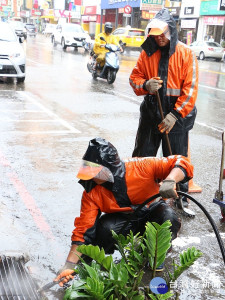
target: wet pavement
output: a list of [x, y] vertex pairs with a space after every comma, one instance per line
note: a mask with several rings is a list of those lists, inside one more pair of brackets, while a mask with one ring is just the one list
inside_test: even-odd
[[[86, 67], [89, 56], [81, 49], [75, 51], [70, 47], [64, 52], [59, 45], [53, 48], [49, 38], [41, 36], [30, 38], [24, 44], [27, 55], [27, 76], [24, 84], [0, 82], [0, 115], [1, 119], [0, 134], [1, 144], [0, 151], [1, 189], [0, 212], [0, 252], [5, 253], [9, 251], [27, 252], [31, 258], [28, 264], [38, 284], [42, 286], [53, 279], [57, 271], [63, 264], [68, 252], [74, 218], [79, 215], [80, 202], [82, 187], [77, 183], [76, 174], [89, 140], [97, 136], [103, 137], [115, 145], [122, 157], [130, 157], [133, 150], [139, 115], [139, 108], [142, 98], [135, 95], [128, 83], [129, 75], [138, 57], [139, 52], [132, 52], [129, 57], [125, 53], [120, 56], [120, 68], [115, 82], [112, 86], [102, 79], [93, 80]], [[199, 62], [200, 79], [197, 103], [198, 113], [194, 127], [190, 134], [191, 159], [195, 167], [194, 180], [202, 189], [202, 193], [190, 194], [195, 198], [208, 210], [216, 223], [224, 242], [225, 236], [225, 224], [220, 222], [220, 209], [212, 201], [219, 184], [219, 173], [221, 154], [221, 134], [225, 127], [225, 63], [208, 60]], [[172, 258], [178, 259], [179, 252], [193, 245], [203, 252], [203, 256], [180, 277], [177, 289], [181, 291], [180, 299], [225, 299], [224, 278], [224, 264], [216, 238], [209, 222], [197, 206], [192, 203], [189, 207], [197, 213], [193, 220], [182, 216], [183, 226], [179, 237], [174, 241], [173, 250], [167, 257], [168, 265]], [[62, 299], [63, 292], [56, 287], [46, 294], [49, 299]]]

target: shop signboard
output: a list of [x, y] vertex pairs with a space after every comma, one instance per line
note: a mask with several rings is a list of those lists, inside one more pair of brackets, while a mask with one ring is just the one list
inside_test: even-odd
[[180, 12], [180, 7], [167, 7], [167, 8], [170, 12], [172, 16], [179, 16]]
[[218, 10], [218, 0], [212, 0], [210, 1], [203, 1], [201, 2], [200, 11], [200, 15], [225, 15], [225, 10]]
[[97, 20], [97, 16], [95, 15], [96, 16], [91, 15], [89, 16], [82, 16], [82, 21], [87, 22], [96, 22]]
[[207, 16], [203, 18], [203, 23], [207, 25], [214, 25], [223, 26], [225, 19], [225, 17], [221, 16]]
[[200, 14], [200, 7], [201, 1], [199, 0], [182, 0], [181, 8], [180, 13], [180, 18], [198, 18]]
[[197, 19], [182, 19], [181, 22], [181, 28], [184, 29], [192, 29], [196, 28], [196, 23]]
[[55, 13], [55, 17], [60, 18], [75, 18], [80, 19], [81, 15], [80, 16], [80, 12], [76, 12], [65, 10], [56, 10], [54, 11]]
[[142, 0], [102, 0], [101, 3], [101, 9], [110, 9], [123, 8], [127, 5], [131, 6], [132, 8], [135, 7], [140, 7], [140, 1]]
[[6, 0], [0, 0], [0, 6], [7, 6], [8, 5], [8, 1]]
[[97, 11], [97, 7], [95, 6], [86, 6], [84, 10], [84, 15], [96, 15]]
[[143, 10], [142, 13], [142, 18], [145, 19], [149, 20], [153, 18], [154, 18], [156, 13], [154, 12], [150, 12]]
[[155, 11], [157, 12], [163, 8], [163, 0], [141, 0], [140, 6], [140, 10]]

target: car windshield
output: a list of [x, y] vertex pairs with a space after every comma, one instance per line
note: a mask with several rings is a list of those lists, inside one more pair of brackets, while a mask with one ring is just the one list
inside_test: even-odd
[[83, 33], [85, 32], [81, 26], [73, 25], [69, 24], [65, 26], [64, 29], [65, 31], [70, 32]]
[[7, 41], [12, 42], [17, 41], [17, 38], [15, 34], [11, 28], [8, 24], [2, 22], [2, 24], [0, 21], [0, 41]]
[[144, 31], [136, 30], [129, 30], [128, 35], [131, 36], [144, 36]]
[[22, 22], [17, 21], [13, 21], [13, 22], [8, 23], [15, 29], [23, 30], [24, 27]]
[[26, 27], [30, 29], [34, 28], [36, 27], [32, 24], [26, 24]]
[[206, 42], [207, 46], [214, 47], [221, 47], [218, 43], [214, 42]]

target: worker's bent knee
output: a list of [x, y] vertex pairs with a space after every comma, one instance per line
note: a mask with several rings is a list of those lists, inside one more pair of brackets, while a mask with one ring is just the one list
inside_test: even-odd
[[100, 217], [96, 231], [96, 236], [95, 245], [98, 245], [100, 248], [103, 247], [106, 253], [112, 253], [115, 249], [115, 245], [116, 241], [114, 239], [112, 235], [112, 230], [117, 234], [121, 233], [125, 235], [131, 230], [131, 224], [127, 224], [126, 229], [121, 232], [121, 230], [124, 225], [127, 221], [128, 220], [126, 214], [122, 213], [112, 213], [108, 214], [104, 214], [104, 215]]

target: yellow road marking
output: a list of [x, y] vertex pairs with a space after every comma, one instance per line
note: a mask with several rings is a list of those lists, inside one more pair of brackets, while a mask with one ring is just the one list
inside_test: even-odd
[[218, 74], [223, 75], [225, 75], [225, 72], [221, 72], [208, 70], [206, 69], [200, 68], [198, 69], [204, 71]]

